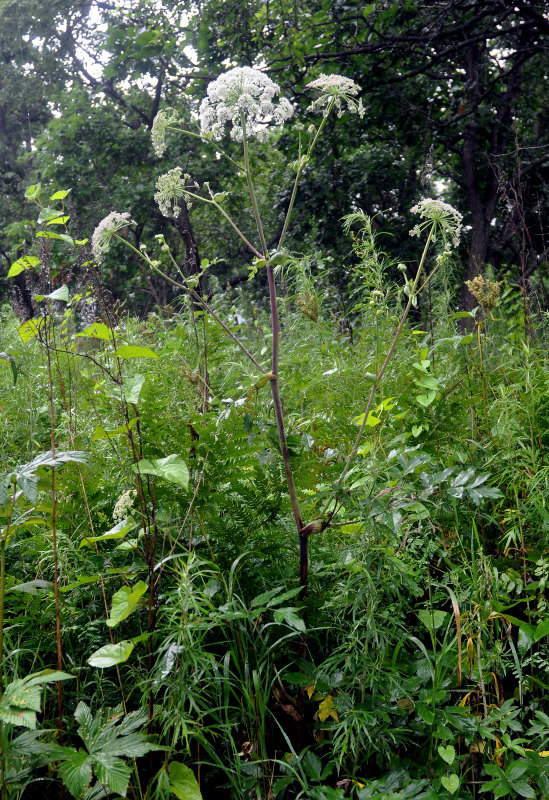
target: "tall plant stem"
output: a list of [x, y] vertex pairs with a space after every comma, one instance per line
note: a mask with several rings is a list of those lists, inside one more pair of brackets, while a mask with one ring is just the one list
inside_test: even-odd
[[[303, 524], [288, 448], [278, 378], [280, 325], [278, 312], [276, 288], [273, 268], [267, 264], [266, 268], [267, 274], [271, 315], [272, 351], [270, 384], [280, 446], [284, 467], [287, 486], [295, 522], [299, 534], [300, 554], [300, 585], [302, 589], [302, 596], [306, 594], [308, 578], [308, 536], [301, 535]], [[244, 162], [250, 198], [260, 240], [264, 258], [268, 259], [268, 251], [256, 197], [250, 168], [246, 129], [245, 115], [242, 116]]]
[[[52, 532], [52, 538], [54, 561], [54, 586], [56, 629], [57, 663], [58, 670], [62, 671], [62, 655], [59, 586], [58, 553], [57, 540], [57, 507], [56, 484], [56, 474], [55, 467], [52, 467], [51, 474]], [[50, 440], [52, 459], [55, 459], [55, 423], [54, 390], [50, 350], [46, 342], [46, 348], [50, 402]], [[62, 744], [63, 738], [62, 687], [62, 681], [57, 681], [59, 742]]]

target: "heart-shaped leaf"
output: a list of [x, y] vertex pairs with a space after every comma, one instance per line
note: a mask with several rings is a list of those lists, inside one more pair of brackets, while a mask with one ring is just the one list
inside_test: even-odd
[[444, 787], [449, 792], [453, 795], [458, 790], [460, 785], [460, 781], [458, 775], [453, 774], [448, 777], [446, 776], [441, 776], [441, 782]]
[[454, 762], [456, 754], [455, 752], [455, 748], [451, 745], [444, 747], [440, 744], [438, 747], [438, 752], [441, 757], [446, 763], [450, 765]]

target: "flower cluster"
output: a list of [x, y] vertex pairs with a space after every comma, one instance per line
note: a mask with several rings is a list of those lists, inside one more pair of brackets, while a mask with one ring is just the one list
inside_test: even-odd
[[166, 108], [159, 111], [153, 122], [151, 133], [153, 147], [157, 156], [161, 159], [166, 149], [166, 130], [172, 125], [181, 121], [177, 111], [172, 108]]
[[433, 226], [441, 231], [445, 240], [450, 237], [455, 247], [458, 246], [462, 227], [462, 214], [449, 204], [437, 199], [428, 198], [421, 201], [410, 210], [413, 213], [419, 214], [424, 221], [419, 223], [410, 231], [410, 235], [419, 237], [424, 229]]
[[346, 110], [352, 113], [357, 113], [360, 117], [364, 117], [364, 109], [361, 100], [355, 99], [360, 91], [360, 87], [350, 79], [337, 74], [321, 74], [318, 78], [308, 83], [305, 88], [320, 91], [319, 97], [309, 106], [308, 111], [322, 110], [325, 115], [332, 106], [336, 109], [338, 117], [342, 116]]
[[130, 217], [129, 212], [121, 213], [113, 211], [100, 222], [95, 229], [91, 239], [93, 255], [98, 264], [102, 262], [104, 254], [108, 252], [112, 238], [120, 229], [136, 223]]
[[184, 180], [190, 179], [188, 175], [182, 176], [182, 167], [176, 167], [159, 177], [156, 183], [157, 192], [155, 193], [154, 198], [157, 203], [162, 214], [167, 217], [177, 217], [181, 210], [178, 201], [186, 196]]
[[471, 280], [465, 281], [465, 284], [471, 293], [482, 307], [487, 311], [491, 312], [496, 305], [501, 288], [501, 282], [497, 282], [486, 279], [482, 275], [477, 275]]
[[242, 141], [243, 135], [242, 119], [244, 118], [247, 136], [254, 136], [263, 142], [269, 137], [269, 126], [282, 124], [293, 115], [293, 107], [287, 99], [281, 97], [276, 103], [275, 98], [280, 93], [280, 87], [265, 74], [250, 67], [238, 67], [230, 70], [208, 85], [207, 91], [208, 97], [204, 98], [199, 109], [201, 130], [205, 134], [209, 134], [218, 141], [223, 137], [226, 124], [232, 123], [230, 135], [235, 141]]
[[137, 491], [134, 489], [130, 489], [123, 493], [118, 499], [115, 505], [112, 516], [115, 523], [119, 523], [126, 519], [129, 515], [130, 510], [133, 508], [134, 502], [137, 496]]

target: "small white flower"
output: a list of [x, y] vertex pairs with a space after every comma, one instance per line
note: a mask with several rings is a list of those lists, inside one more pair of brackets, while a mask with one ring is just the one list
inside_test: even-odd
[[250, 67], [237, 67], [228, 71], [209, 84], [207, 91], [208, 97], [204, 98], [200, 106], [200, 122], [202, 133], [211, 135], [216, 141], [222, 138], [227, 124], [232, 123], [230, 135], [235, 141], [243, 141], [242, 115], [245, 119], [247, 136], [255, 136], [263, 142], [269, 137], [269, 127], [281, 125], [293, 115], [293, 107], [287, 99], [281, 98], [276, 102], [275, 97], [280, 93], [280, 87], [265, 74]]
[[418, 214], [424, 221], [415, 226], [409, 233], [413, 236], [419, 236], [424, 229], [433, 226], [441, 231], [445, 240], [448, 234], [452, 240], [454, 246], [458, 246], [462, 227], [462, 215], [453, 206], [438, 199], [426, 198], [411, 208], [411, 212]]
[[157, 192], [155, 193], [154, 197], [162, 214], [167, 217], [177, 217], [181, 210], [178, 201], [185, 196], [185, 187], [182, 175], [182, 167], [176, 167], [159, 177], [156, 183]]
[[118, 499], [113, 510], [112, 519], [117, 523], [121, 522], [127, 518], [131, 509], [133, 508], [134, 502], [137, 496], [137, 491], [134, 489], [130, 489], [123, 493]]
[[337, 112], [338, 116], [342, 116], [345, 110], [363, 117], [365, 112], [361, 100], [355, 99], [360, 91], [360, 86], [347, 77], [336, 74], [321, 74], [318, 78], [308, 83], [305, 88], [320, 91], [319, 97], [309, 106], [308, 111], [322, 110], [325, 115], [332, 103]]
[[98, 264], [102, 262], [104, 254], [108, 252], [113, 235], [123, 228], [136, 223], [130, 217], [128, 212], [121, 213], [113, 211], [100, 222], [95, 229], [91, 239], [93, 255]]
[[166, 149], [165, 137], [167, 128], [181, 120], [177, 112], [172, 108], [166, 108], [159, 111], [154, 120], [151, 131], [152, 142], [156, 155], [161, 159]]

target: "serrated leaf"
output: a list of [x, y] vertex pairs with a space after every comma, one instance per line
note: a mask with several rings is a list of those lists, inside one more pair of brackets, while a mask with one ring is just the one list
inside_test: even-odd
[[128, 358], [151, 358], [158, 359], [159, 357], [154, 351], [147, 347], [130, 345], [122, 345], [115, 350], [115, 355], [121, 358], [127, 359]]
[[148, 588], [147, 584], [141, 580], [132, 587], [124, 586], [113, 595], [110, 616], [106, 622], [107, 626], [114, 628], [122, 621], [128, 617], [136, 608], [142, 596], [144, 595]]
[[71, 794], [75, 797], [81, 797], [90, 784], [92, 777], [92, 760], [88, 753], [81, 749], [67, 756], [61, 763], [58, 770], [61, 778], [63, 782]]
[[123, 796], [127, 795], [126, 794], [131, 774], [131, 768], [120, 758], [108, 752], [103, 751], [99, 753], [94, 753], [94, 766], [99, 782], [109, 787], [114, 793]]
[[186, 489], [188, 488], [189, 476], [188, 468], [182, 458], [175, 453], [162, 459], [143, 459], [132, 466], [132, 470], [138, 474], [152, 475], [176, 484]]
[[169, 778], [169, 790], [180, 800], [202, 800], [202, 795], [196, 778], [193, 771], [185, 765], [178, 762], [171, 762], [168, 770]]
[[133, 642], [125, 640], [120, 642], [106, 645], [96, 651], [87, 659], [87, 663], [91, 666], [103, 669], [125, 662], [131, 654], [134, 648]]
[[306, 626], [304, 620], [300, 618], [295, 608], [284, 608], [275, 610], [273, 615], [276, 622], [280, 623], [284, 623], [298, 631], [306, 631]]

